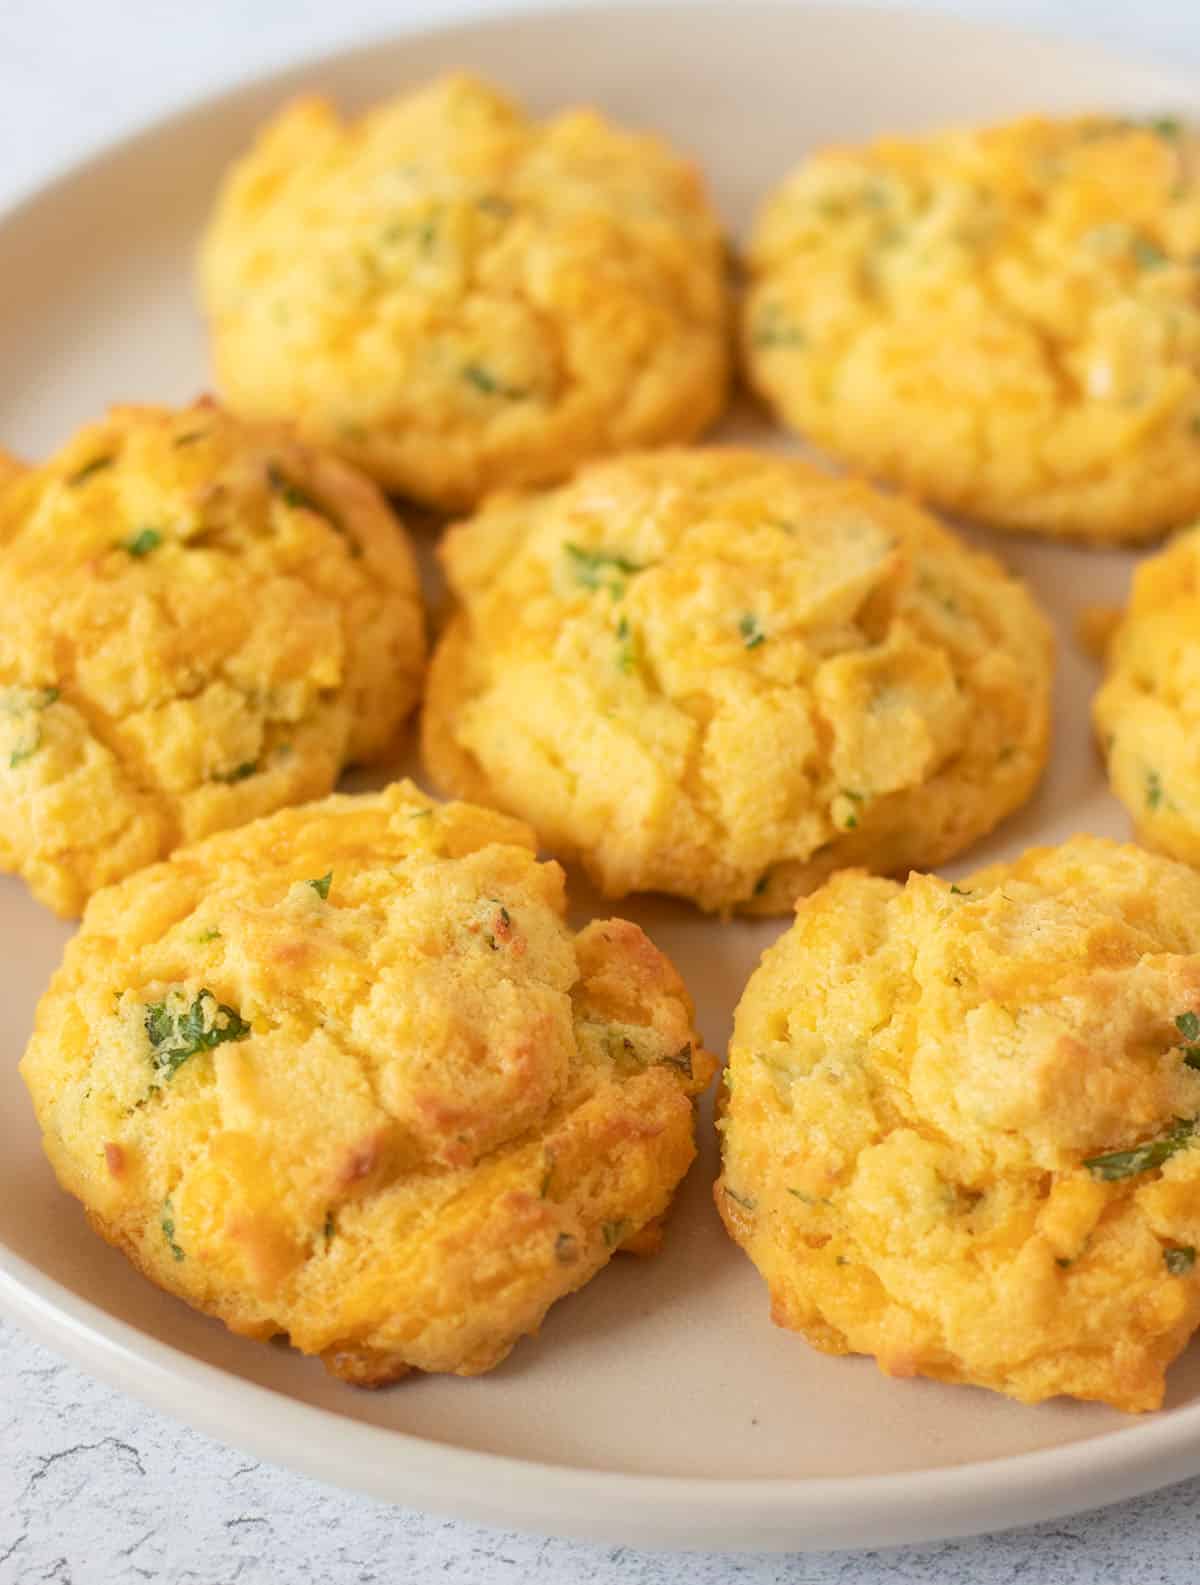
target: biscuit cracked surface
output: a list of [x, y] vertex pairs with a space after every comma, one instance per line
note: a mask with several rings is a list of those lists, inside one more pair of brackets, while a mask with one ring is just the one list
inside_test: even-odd
[[220, 195], [203, 251], [202, 278], [220, 387], [235, 411], [286, 419], [372, 473], [385, 487], [442, 508], [463, 508], [498, 486], [554, 482], [588, 456], [691, 438], [716, 417], [724, 403], [729, 361], [723, 251], [719, 227], [696, 170], [655, 137], [626, 132], [581, 109], [539, 124], [487, 83], [458, 74], [392, 100], [346, 123], [323, 99], [300, 99], [275, 118], [231, 173]]
[[831, 149], [809, 157], [764, 205], [748, 249], [749, 286], [743, 322], [744, 354], [755, 386], [782, 418], [825, 449], [940, 506], [1001, 527], [1093, 541], [1145, 540], [1190, 520], [1200, 506], [1200, 137], [1177, 120], [1029, 118], [1001, 126]]
[[286, 428], [244, 425], [207, 403], [180, 410], [122, 407], [83, 429], [46, 464], [0, 475], [0, 821], [0, 869], [23, 874], [35, 895], [62, 914], [78, 914], [92, 891], [162, 857], [178, 844], [330, 791], [345, 763], [385, 757], [419, 693], [424, 657], [423, 617], [415, 565], [405, 534], [375, 487], [352, 469], [297, 442]]
[[1023, 586], [914, 507], [786, 458], [714, 449], [647, 453], [593, 465], [555, 493], [498, 496], [443, 540], [442, 559], [458, 605], [433, 659], [423, 727], [426, 762], [444, 789], [527, 818], [553, 852], [579, 859], [608, 896], [656, 889], [689, 897], [708, 910], [780, 913], [839, 866], [857, 863], [884, 873], [941, 862], [982, 836], [1029, 795], [1045, 760], [1052, 658], [1047, 624]]
[[673, 968], [633, 923], [597, 920], [576, 934], [565, 926], [562, 870], [536, 860], [532, 834], [517, 821], [463, 804], [438, 805], [405, 782], [369, 798], [337, 796], [215, 836], [95, 896], [41, 1006], [23, 1068], [55, 1172], [101, 1233], [157, 1284], [253, 1338], [282, 1332], [344, 1380], [376, 1386], [414, 1369], [476, 1374], [494, 1367], [557, 1299], [586, 1283], [620, 1246], [645, 1247], [694, 1155], [692, 1102], [715, 1066], [693, 1029], [691, 1003]]
[[772, 1317], [829, 1354], [872, 1353], [886, 1374], [975, 1383], [1032, 1403], [1062, 1393], [1135, 1412], [1160, 1406], [1166, 1369], [1200, 1321], [1200, 875], [1138, 848], [1080, 836], [951, 884], [916, 874], [904, 885], [847, 871], [799, 906], [795, 924], [765, 955], [737, 1009], [723, 1122], [723, 1168], [715, 1196], [728, 1231], [752, 1258], [770, 1288]]
[[1130, 604], [1108, 639], [1106, 677], [1093, 703], [1093, 719], [1113, 790], [1130, 812], [1141, 842], [1179, 859], [1200, 866], [1200, 762], [1197, 757], [1200, 725], [1200, 533], [1200, 526], [1180, 535], [1169, 547], [1142, 562], [1134, 574]]

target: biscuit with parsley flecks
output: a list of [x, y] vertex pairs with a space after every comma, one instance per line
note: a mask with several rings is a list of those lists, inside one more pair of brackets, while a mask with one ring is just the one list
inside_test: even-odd
[[1080, 836], [950, 884], [932, 875], [910, 875], [906, 885], [845, 871], [799, 906], [795, 923], [765, 955], [740, 1000], [730, 1052], [717, 1205], [727, 1228], [767, 1280], [773, 1319], [829, 1354], [873, 1354], [885, 1374], [977, 1384], [1032, 1404], [1061, 1393], [1137, 1412], [1161, 1405], [1165, 1373], [1200, 1321], [1200, 874], [1136, 847]]
[[622, 1245], [644, 1250], [694, 1155], [692, 1102], [715, 1068], [693, 1027], [691, 1002], [673, 967], [634, 924], [615, 919], [567, 928], [562, 869], [537, 860], [532, 832], [514, 820], [464, 804], [439, 805], [405, 782], [371, 797], [335, 796], [213, 837], [95, 896], [40, 1009], [22, 1069], [59, 1182], [81, 1200], [94, 1227], [158, 1284], [252, 1338], [281, 1333], [346, 1381], [377, 1386], [415, 1370], [475, 1375], [497, 1365], [558, 1299], [585, 1284]]
[[743, 324], [744, 356], [754, 385], [783, 420], [832, 453], [937, 505], [1000, 527], [1098, 543], [1145, 540], [1186, 523], [1200, 505], [1200, 135], [1169, 115], [1145, 120], [1093, 116], [1058, 119], [1034, 116], [1003, 125], [828, 149], [808, 157], [765, 203], [750, 240]]
[[1200, 527], [1193, 527], [1135, 569], [1129, 606], [1105, 635], [1106, 675], [1093, 703], [1093, 718], [1112, 788], [1132, 816], [1140, 841], [1171, 856], [1200, 866], [1200, 692]]
[[656, 137], [623, 131], [591, 111], [571, 110], [541, 124], [488, 84], [462, 74], [448, 76], [345, 121], [321, 98], [298, 99], [270, 122], [224, 183], [204, 244], [201, 273], [220, 387], [231, 407], [250, 416], [284, 417], [370, 472], [389, 489], [447, 510], [466, 507], [497, 486], [555, 482], [586, 457], [691, 438], [716, 418], [725, 401], [729, 360], [724, 257], [719, 225], [696, 169]]
[[423, 722], [426, 763], [444, 789], [528, 819], [552, 852], [579, 859], [607, 896], [652, 889], [689, 897], [708, 910], [780, 913], [841, 865], [860, 864], [885, 873], [943, 862], [981, 836], [1030, 795], [1047, 753], [1051, 659], [1048, 625], [1022, 585], [915, 508], [855, 482], [834, 480], [799, 461], [731, 449], [640, 453], [590, 466], [556, 492], [501, 495], [447, 534], [441, 554], [457, 607], [434, 655]]
[[403, 531], [374, 485], [351, 468], [298, 442], [286, 427], [246, 425], [205, 401], [183, 410], [124, 406], [80, 430], [49, 462], [15, 473], [0, 498], [0, 857], [0, 869], [23, 874], [35, 895], [62, 914], [78, 915], [91, 892], [165, 855], [178, 844], [330, 791], [345, 763], [386, 756], [418, 695], [424, 659], [423, 617], [414, 559]]

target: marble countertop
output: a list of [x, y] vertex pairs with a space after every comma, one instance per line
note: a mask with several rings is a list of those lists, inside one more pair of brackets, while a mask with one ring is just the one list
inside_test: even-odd
[[[233, 1452], [87, 1378], [8, 1325], [0, 1322], [0, 1585], [121, 1585], [137, 1581], [203, 1585], [354, 1585], [449, 1578], [459, 1585], [546, 1580], [558, 1585], [725, 1585], [826, 1585], [918, 1580], [935, 1585], [1042, 1585], [1186, 1585], [1200, 1567], [1200, 1479], [1098, 1513], [1005, 1535], [915, 1549], [786, 1557], [657, 1554], [488, 1531], [340, 1493]], [[188, 7], [144, 0], [0, 0], [0, 207], [94, 146], [220, 85], [341, 45], [384, 35], [410, 18], [505, 9], [495, 0], [344, 0], [320, 8], [283, 0], [214, 0]], [[940, 9], [1034, 26], [1200, 66], [1200, 19], [1188, 0], [956, 0], [941, 0]]]

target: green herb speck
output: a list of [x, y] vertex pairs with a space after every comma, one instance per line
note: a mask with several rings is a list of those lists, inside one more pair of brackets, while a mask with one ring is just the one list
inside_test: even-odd
[[1155, 770], [1149, 770], [1146, 774], [1146, 780], [1145, 799], [1147, 807], [1152, 810], [1156, 810], [1161, 806], [1164, 794], [1160, 774]]
[[664, 1056], [661, 1060], [662, 1064], [675, 1068], [689, 1078], [693, 1077], [692, 1056], [692, 1047], [690, 1043], [674, 1053]]
[[462, 372], [462, 378], [484, 394], [512, 400], [521, 400], [529, 394], [526, 389], [508, 384], [500, 379], [484, 366], [477, 363], [471, 363], [464, 366]]
[[618, 649], [617, 654], [617, 668], [624, 674], [630, 674], [635, 670], [637, 663], [636, 647], [628, 620], [622, 615], [617, 628]]
[[727, 1196], [744, 1209], [751, 1212], [756, 1209], [757, 1202], [753, 1197], [742, 1195], [726, 1185], [724, 1191]]
[[1186, 1275], [1193, 1269], [1196, 1257], [1196, 1252], [1193, 1246], [1182, 1246], [1174, 1248], [1164, 1249], [1163, 1254], [1164, 1262], [1170, 1274], [1176, 1276]]
[[953, 883], [950, 888], [951, 894], [961, 897], [968, 897], [974, 894], [970, 890], [961, 888]]
[[1168, 139], [1175, 139], [1180, 135], [1183, 129], [1183, 124], [1180, 117], [1169, 115], [1150, 118], [1146, 124], [1148, 128], [1159, 136]]
[[770, 304], [764, 308], [755, 323], [751, 332], [752, 345], [763, 348], [778, 347], [802, 348], [806, 339], [803, 331], [787, 318], [785, 311], [777, 304]]
[[171, 444], [177, 449], [187, 447], [207, 437], [210, 431], [203, 429], [197, 429], [184, 432], [176, 437]]
[[123, 542], [123, 547], [131, 557], [140, 559], [155, 550], [162, 542], [163, 537], [160, 531], [151, 527], [145, 527]]
[[225, 784], [234, 784], [247, 779], [256, 774], [258, 770], [258, 761], [248, 761], [241, 763], [228, 772], [216, 773], [212, 779], [217, 782]]
[[1153, 269], [1161, 267], [1169, 262], [1167, 254], [1155, 243], [1141, 236], [1136, 236], [1131, 243], [1131, 248], [1135, 261], [1141, 269]]
[[332, 870], [321, 877], [307, 880], [306, 884], [324, 901], [328, 898], [333, 876]]
[[620, 1244], [627, 1234], [630, 1224], [624, 1219], [603, 1222], [601, 1230], [605, 1246], [611, 1249]]
[[1117, 1181], [1160, 1166], [1173, 1155], [1187, 1146], [1195, 1133], [1196, 1119], [1177, 1119], [1169, 1133], [1160, 1138], [1126, 1150], [1108, 1153], [1083, 1160], [1083, 1165], [1097, 1178], [1103, 1181]]
[[574, 1235], [561, 1231], [556, 1237], [555, 1246], [555, 1257], [560, 1264], [569, 1265], [576, 1263], [579, 1257], [578, 1243]]
[[1188, 1043], [1183, 1046], [1183, 1059], [1186, 1065], [1200, 1071], [1200, 1016], [1190, 1011], [1176, 1017], [1175, 1022], [1176, 1027]]
[[183, 991], [173, 992], [162, 1002], [147, 1005], [144, 1021], [156, 1073], [169, 1081], [190, 1057], [224, 1043], [248, 1039], [253, 1029], [234, 1008], [218, 1002], [210, 990], [202, 988], [190, 1004], [185, 1004]]
[[331, 1241], [336, 1231], [336, 1225], [334, 1215], [332, 1211], [327, 1211], [324, 1221], [323, 1232], [325, 1244], [328, 1245]]
[[222, 933], [219, 928], [213, 927], [202, 932], [196, 939], [197, 944], [207, 944], [222, 937]]
[[185, 1252], [175, 1240], [175, 1226], [171, 1198], [167, 1197], [163, 1202], [160, 1224], [162, 1233], [170, 1249], [174, 1259], [178, 1262], [185, 1259]]
[[644, 570], [644, 567], [615, 552], [593, 550], [568, 542], [563, 546], [575, 583], [592, 590], [607, 589], [615, 600], [622, 597], [625, 587], [625, 578]]
[[68, 477], [66, 481], [67, 485], [73, 488], [83, 483], [102, 471], [113, 465], [116, 458], [112, 455], [102, 455], [90, 461]]
[[9, 753], [9, 768], [15, 768], [33, 757], [42, 746], [43, 739], [40, 726], [35, 725], [31, 736]]
[[274, 461], [267, 465], [267, 476], [269, 487], [289, 508], [308, 511], [324, 519], [338, 532], [343, 532], [343, 525], [337, 514], [289, 477]]
[[766, 636], [757, 617], [753, 613], [747, 612], [739, 618], [738, 629], [743, 641], [744, 647], [748, 650], [752, 650], [765, 642]]

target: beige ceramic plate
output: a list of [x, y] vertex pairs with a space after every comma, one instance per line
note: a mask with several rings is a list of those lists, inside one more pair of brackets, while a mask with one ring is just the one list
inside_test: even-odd
[[[1102, 1503], [1200, 1471], [1200, 1346], [1174, 1368], [1167, 1410], [1141, 1422], [1070, 1402], [1029, 1409], [977, 1390], [884, 1380], [870, 1360], [830, 1360], [770, 1325], [760, 1279], [721, 1231], [709, 1197], [715, 1162], [706, 1114], [704, 1151], [686, 1186], [665, 1255], [649, 1263], [617, 1261], [493, 1374], [477, 1381], [417, 1378], [378, 1396], [353, 1391], [287, 1350], [241, 1341], [152, 1288], [88, 1232], [77, 1206], [56, 1191], [15, 1069], [39, 995], [68, 935], [11, 880], [0, 881], [0, 1302], [22, 1325], [93, 1371], [223, 1439], [330, 1481], [483, 1521], [647, 1545], [776, 1549], [875, 1545], [972, 1533]], [[744, 227], [753, 201], [813, 142], [1051, 107], [1179, 108], [1193, 101], [1197, 84], [1057, 45], [919, 15], [746, 3], [569, 10], [410, 36], [240, 89], [166, 122], [71, 173], [0, 222], [0, 440], [35, 457], [112, 399], [186, 399], [206, 383], [205, 350], [189, 278], [196, 238], [220, 169], [284, 95], [311, 87], [356, 106], [441, 69], [467, 64], [498, 77], [545, 109], [584, 98], [631, 122], [657, 127], [701, 159], [731, 225]], [[1060, 625], [1061, 662], [1055, 759], [1039, 798], [970, 860], [990, 860], [1075, 830], [1127, 835], [1090, 749], [1085, 709], [1093, 676], [1071, 640], [1073, 615], [1085, 601], [1121, 597], [1131, 558], [1007, 543], [996, 548], [1028, 576]], [[677, 961], [697, 995], [707, 1041], [721, 1049], [741, 986], [776, 927], [710, 923], [686, 908], [655, 900], [626, 908]], [[770, 442], [749, 419], [728, 431]]]

